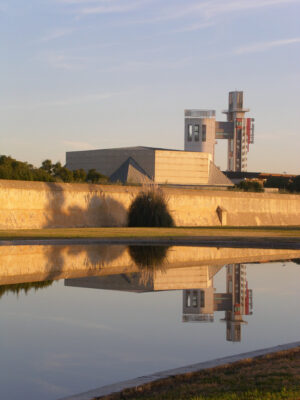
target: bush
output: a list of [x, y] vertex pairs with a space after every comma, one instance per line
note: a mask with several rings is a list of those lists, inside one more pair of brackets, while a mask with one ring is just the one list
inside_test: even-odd
[[263, 187], [270, 188], [286, 189], [288, 190], [290, 186], [290, 179], [286, 177], [282, 177], [270, 176], [266, 181]]
[[147, 268], [153, 268], [158, 267], [163, 265], [167, 255], [169, 247], [167, 246], [138, 246], [132, 245], [134, 246], [129, 246], [129, 252], [132, 259], [135, 263], [140, 269]]
[[263, 192], [264, 190], [261, 184], [257, 181], [241, 181], [236, 187], [245, 191], [256, 192]]
[[130, 206], [128, 216], [128, 227], [173, 227], [174, 223], [173, 219], [168, 209], [167, 202], [164, 195], [162, 191], [158, 189], [152, 189], [140, 192], [134, 200]]
[[294, 177], [290, 186], [290, 190], [294, 192], [300, 192], [300, 175], [299, 175], [295, 177]]

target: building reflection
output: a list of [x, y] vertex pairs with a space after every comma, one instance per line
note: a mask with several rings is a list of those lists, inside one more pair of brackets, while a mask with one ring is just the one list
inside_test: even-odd
[[226, 267], [226, 293], [216, 293], [212, 283], [210, 287], [203, 289], [189, 289], [183, 290], [183, 311], [182, 322], [214, 322], [214, 311], [225, 311], [225, 318], [221, 320], [226, 322], [226, 340], [234, 342], [241, 342], [241, 325], [248, 323], [243, 320], [243, 316], [252, 314], [253, 304], [252, 290], [248, 288], [248, 282], [246, 278], [246, 266], [243, 264], [228, 264]]
[[241, 341], [241, 325], [246, 323], [243, 318], [246, 315], [252, 315], [252, 292], [248, 287], [248, 283], [246, 277], [246, 264], [229, 264], [225, 266], [226, 270], [226, 293], [218, 293], [214, 287], [214, 276], [225, 267], [219, 266], [193, 266], [161, 269], [160, 267], [147, 269], [147, 275], [144, 275], [145, 269], [142, 269], [138, 272], [123, 274], [113, 274], [105, 276], [91, 277], [87, 277], [76, 279], [65, 279], [65, 286], [122, 291], [140, 293], [158, 291], [183, 290], [182, 319], [183, 322], [213, 322], [215, 311], [225, 311], [225, 318], [220, 320], [226, 322], [226, 338], [228, 341], [237, 342]]

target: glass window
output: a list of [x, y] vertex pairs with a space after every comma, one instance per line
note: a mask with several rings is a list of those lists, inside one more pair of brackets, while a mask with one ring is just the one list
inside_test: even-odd
[[195, 141], [199, 141], [199, 125], [194, 125], [194, 135]]
[[205, 142], [206, 140], [206, 125], [202, 125], [202, 142]]
[[200, 305], [201, 307], [205, 307], [205, 293], [202, 289], [200, 292]]
[[192, 141], [193, 131], [193, 127], [190, 123], [188, 126], [188, 132], [187, 139], [188, 141]]
[[186, 291], [186, 306], [187, 308], [191, 307], [191, 295], [190, 291]]
[[198, 300], [197, 291], [193, 291], [192, 305], [193, 307], [197, 307], [198, 305]]

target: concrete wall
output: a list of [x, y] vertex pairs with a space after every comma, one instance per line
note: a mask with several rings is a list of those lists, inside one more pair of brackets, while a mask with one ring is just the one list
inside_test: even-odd
[[155, 182], [158, 183], [181, 184], [191, 185], [204, 184], [208, 184], [209, 180], [209, 173], [210, 161], [212, 158], [211, 154], [198, 152], [165, 151], [155, 150]]
[[[78, 184], [62, 184], [0, 180], [0, 229], [20, 229], [66, 227], [125, 226], [127, 221], [127, 209], [141, 188], [140, 187]], [[212, 191], [189, 189], [169, 189], [164, 190], [170, 209], [177, 226], [220, 226], [222, 218], [224, 224], [236, 226], [283, 225], [300, 225], [300, 196], [268, 193], [249, 193], [225, 191]]]

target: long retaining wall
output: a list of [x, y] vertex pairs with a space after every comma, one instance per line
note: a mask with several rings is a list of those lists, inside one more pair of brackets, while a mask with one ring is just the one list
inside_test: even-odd
[[[78, 184], [66, 184], [0, 180], [0, 229], [21, 229], [67, 227], [85, 227], [126, 226], [128, 207], [141, 189], [140, 187]], [[300, 195], [292, 195], [269, 193], [250, 193], [242, 192], [169, 188], [165, 188], [164, 192], [171, 212], [177, 226], [219, 226], [223, 225], [238, 226], [249, 226], [300, 225]]]

